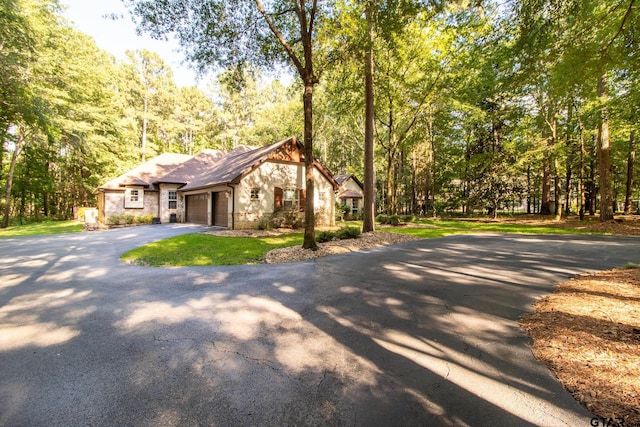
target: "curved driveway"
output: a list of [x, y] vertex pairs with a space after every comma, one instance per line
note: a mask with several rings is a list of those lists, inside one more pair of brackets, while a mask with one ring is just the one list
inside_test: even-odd
[[15, 426], [162, 426], [167, 425], [204, 426], [440, 426], [589, 425], [589, 416], [532, 356], [526, 335], [518, 328], [517, 320], [536, 298], [551, 291], [554, 284], [577, 274], [639, 261], [639, 239], [589, 236], [465, 235], [416, 242], [292, 264], [196, 268], [151, 268], [126, 265], [117, 259], [123, 251], [163, 237], [200, 230], [195, 226], [177, 225], [143, 226], [104, 232], [0, 240], [0, 425]]

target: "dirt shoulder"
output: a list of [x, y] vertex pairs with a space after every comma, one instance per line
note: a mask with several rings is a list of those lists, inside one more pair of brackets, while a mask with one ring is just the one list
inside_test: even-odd
[[619, 269], [581, 276], [559, 285], [553, 294], [543, 298], [534, 305], [534, 311], [521, 319], [521, 325], [533, 339], [532, 349], [536, 358], [545, 363], [569, 392], [590, 411], [599, 417], [613, 420], [609, 425], [640, 425], [640, 268]]

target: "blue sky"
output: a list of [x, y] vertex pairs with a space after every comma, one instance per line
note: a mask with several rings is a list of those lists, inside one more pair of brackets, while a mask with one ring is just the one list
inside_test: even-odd
[[[120, 0], [60, 0], [61, 4], [67, 8], [63, 15], [73, 23], [75, 28], [94, 38], [98, 47], [111, 53], [119, 59], [125, 59], [125, 50], [137, 50], [146, 49], [158, 53], [172, 69], [174, 74], [174, 81], [180, 86], [189, 86], [198, 84], [200, 87], [207, 83], [205, 79], [197, 84], [196, 73], [188, 68], [188, 64], [182, 64], [185, 55], [179, 51], [179, 45], [175, 40], [163, 41], [154, 40], [145, 35], [141, 36], [136, 35], [135, 26], [131, 19], [128, 11]], [[115, 14], [121, 18], [114, 20], [105, 17]]]

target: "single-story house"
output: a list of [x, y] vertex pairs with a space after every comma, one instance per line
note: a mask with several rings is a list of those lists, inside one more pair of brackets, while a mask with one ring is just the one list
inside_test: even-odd
[[[255, 228], [263, 218], [281, 210], [291, 210], [304, 211], [306, 191], [305, 182], [304, 147], [294, 136], [282, 141], [260, 148], [240, 147], [226, 153], [215, 150], [206, 150], [195, 156], [165, 153], [106, 183], [95, 190], [98, 200], [98, 220], [104, 223], [113, 215], [131, 214], [136, 215], [152, 215], [162, 222], [185, 222], [221, 226], [231, 229]], [[317, 225], [335, 225], [335, 191], [339, 187], [330, 171], [314, 159], [315, 211]]]
[[357, 214], [362, 209], [364, 194], [364, 186], [354, 174], [343, 174], [334, 176], [334, 178], [339, 186], [338, 190], [336, 192], [337, 200], [342, 204], [349, 206], [353, 215]]

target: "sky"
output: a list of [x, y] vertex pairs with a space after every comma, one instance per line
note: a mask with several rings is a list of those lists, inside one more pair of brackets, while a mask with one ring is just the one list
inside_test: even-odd
[[[190, 86], [197, 85], [202, 87], [207, 83], [205, 79], [197, 80], [195, 71], [189, 69], [188, 64], [184, 63], [184, 55], [180, 50], [178, 42], [174, 40], [164, 41], [155, 40], [146, 35], [138, 36], [128, 11], [120, 0], [60, 0], [60, 3], [67, 8], [63, 15], [73, 23], [76, 29], [94, 38], [98, 47], [113, 54], [118, 59], [125, 60], [125, 50], [138, 50], [147, 49], [160, 55], [173, 71], [175, 83], [180, 86]], [[116, 15], [120, 17], [117, 21], [104, 16]]]

